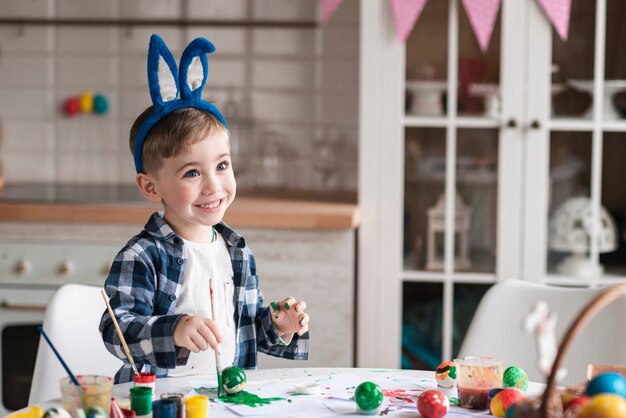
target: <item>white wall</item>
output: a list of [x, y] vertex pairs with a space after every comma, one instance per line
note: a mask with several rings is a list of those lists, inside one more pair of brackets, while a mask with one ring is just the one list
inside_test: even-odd
[[[160, 33], [177, 59], [186, 44], [196, 36], [204, 36], [216, 43], [217, 51], [209, 59], [209, 80], [204, 90], [205, 98], [216, 102], [232, 125], [235, 142], [235, 167], [241, 189], [248, 189], [269, 184], [272, 179], [261, 176], [264, 131], [277, 131], [283, 158], [278, 186], [293, 189], [320, 190], [324, 188], [321, 174], [315, 169], [319, 148], [315, 140], [324, 128], [338, 128], [342, 144], [337, 156], [340, 178], [333, 188], [355, 191], [357, 186], [357, 166], [359, 1], [345, 0], [328, 24], [305, 29], [230, 26], [216, 27], [139, 26], [131, 28], [119, 26], [0, 25], [0, 119], [2, 123], [0, 158], [6, 183], [42, 182], [130, 184], [134, 182], [134, 171], [128, 145], [128, 131], [135, 117], [150, 103], [145, 72], [147, 47], [150, 34]], [[240, 20], [318, 21], [318, 2], [314, 0], [105, 0], [0, 0], [0, 17], [132, 19], [176, 18]], [[68, 119], [61, 111], [64, 100], [87, 90], [104, 94], [109, 99], [110, 111], [105, 115], [80, 115]], [[251, 125], [236, 124], [237, 118], [224, 107], [230, 94], [241, 117], [250, 116]]]

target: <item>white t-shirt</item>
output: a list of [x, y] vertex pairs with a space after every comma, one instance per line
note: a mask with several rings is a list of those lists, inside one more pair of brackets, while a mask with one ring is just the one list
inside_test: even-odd
[[[217, 322], [224, 339], [220, 345], [221, 365], [225, 367], [233, 363], [235, 354], [235, 309], [233, 271], [230, 257], [224, 239], [218, 232], [216, 241], [209, 243], [196, 243], [184, 240], [184, 255], [187, 260], [181, 288], [177, 300], [176, 313], [184, 313], [192, 315], [199, 315], [213, 319]], [[199, 374], [210, 374], [216, 372], [215, 353], [210, 347], [205, 351], [198, 353], [191, 352], [187, 364], [169, 371], [168, 376], [183, 376]], [[212, 318], [209, 279], [213, 278], [215, 314], [216, 318]]]

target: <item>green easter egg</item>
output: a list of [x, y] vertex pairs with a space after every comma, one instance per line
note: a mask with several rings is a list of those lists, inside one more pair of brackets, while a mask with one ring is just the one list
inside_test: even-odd
[[515, 366], [511, 366], [504, 371], [503, 378], [503, 388], [516, 388], [520, 390], [525, 393], [528, 387], [528, 377], [525, 371], [520, 367]]
[[106, 97], [100, 94], [96, 94], [94, 97], [93, 107], [93, 111], [98, 114], [105, 114], [108, 110], [109, 105], [107, 100]]
[[376, 410], [381, 404], [383, 400], [383, 393], [379, 385], [373, 382], [367, 381], [357, 386], [354, 396], [355, 400], [360, 411], [366, 414], [374, 414]]
[[229, 366], [222, 370], [222, 385], [225, 392], [230, 395], [235, 394], [243, 390], [246, 384], [246, 375], [243, 369], [235, 366]]

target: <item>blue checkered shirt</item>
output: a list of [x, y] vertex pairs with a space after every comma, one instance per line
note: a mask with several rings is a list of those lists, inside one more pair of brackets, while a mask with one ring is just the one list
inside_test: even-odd
[[[174, 345], [173, 335], [176, 322], [183, 314], [175, 314], [176, 303], [186, 265], [183, 249], [183, 240], [175, 234], [159, 213], [154, 213], [140, 233], [131, 239], [115, 258], [105, 283], [105, 289], [110, 299], [110, 303], [133, 358], [139, 370], [156, 372], [158, 377], [167, 376], [167, 370], [186, 364], [190, 350]], [[289, 346], [283, 344], [271, 321], [269, 307], [263, 307], [263, 295], [259, 288], [254, 255], [246, 245], [245, 240], [224, 223], [214, 226], [222, 235], [226, 243], [233, 267], [235, 291], [236, 349], [234, 365], [251, 370], [257, 366], [257, 350], [272, 355], [290, 359], [307, 360], [309, 347], [308, 332], [302, 336], [295, 334]], [[124, 353], [121, 343], [108, 312], [104, 311], [99, 328], [107, 350], [125, 362], [115, 377], [116, 383], [133, 381], [133, 372]]]

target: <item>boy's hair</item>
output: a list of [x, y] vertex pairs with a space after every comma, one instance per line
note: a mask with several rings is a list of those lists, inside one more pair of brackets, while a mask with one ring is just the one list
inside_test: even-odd
[[[147, 135], [143, 146], [142, 165], [145, 173], [156, 174], [161, 166], [163, 159], [177, 156], [181, 153], [189, 150], [190, 146], [199, 142], [215, 132], [223, 129], [229, 134], [225, 126], [212, 114], [206, 111], [193, 108], [183, 108], [172, 112], [166, 115], [153, 126]], [[154, 108], [150, 106], [136, 119], [131, 128], [129, 141], [131, 153], [133, 153], [136, 136], [144, 120], [153, 112]]]

